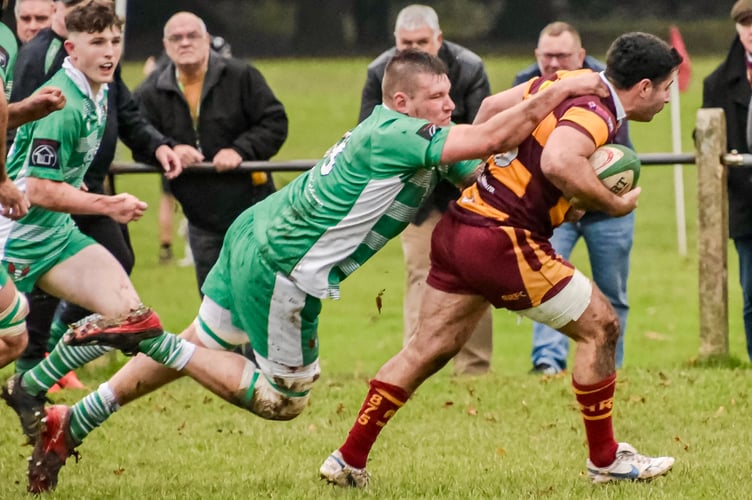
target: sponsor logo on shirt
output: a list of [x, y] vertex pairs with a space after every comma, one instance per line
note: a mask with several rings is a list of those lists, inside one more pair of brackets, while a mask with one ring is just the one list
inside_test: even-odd
[[436, 125], [431, 123], [427, 123], [420, 128], [417, 132], [417, 136], [418, 135], [428, 140], [431, 140], [433, 136], [434, 136], [442, 129]]
[[35, 139], [32, 141], [31, 152], [29, 158], [29, 166], [57, 169], [60, 169], [59, 160], [59, 156], [60, 142], [48, 139]]

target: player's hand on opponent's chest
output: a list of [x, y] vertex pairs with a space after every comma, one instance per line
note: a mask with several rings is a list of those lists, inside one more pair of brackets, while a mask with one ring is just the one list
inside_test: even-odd
[[123, 224], [140, 219], [148, 207], [147, 203], [128, 193], [121, 193], [109, 197], [110, 207], [109, 216], [116, 221]]

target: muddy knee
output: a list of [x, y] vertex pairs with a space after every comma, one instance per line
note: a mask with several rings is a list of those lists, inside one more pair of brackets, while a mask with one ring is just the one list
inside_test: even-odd
[[287, 375], [264, 373], [255, 364], [249, 360], [246, 364], [241, 382], [239, 400], [235, 403], [262, 418], [270, 420], [290, 420], [298, 416], [305, 408], [309, 399], [310, 389], [319, 376], [318, 363], [314, 366], [301, 368], [299, 372]]

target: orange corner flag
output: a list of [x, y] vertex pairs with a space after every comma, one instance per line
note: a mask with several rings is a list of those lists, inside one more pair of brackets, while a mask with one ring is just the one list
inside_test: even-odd
[[682, 56], [683, 60], [678, 69], [678, 87], [681, 92], [686, 91], [689, 85], [692, 70], [690, 58], [679, 30], [677, 26], [672, 25], [669, 29], [670, 33], [670, 43], [672, 47], [676, 49], [678, 53]]

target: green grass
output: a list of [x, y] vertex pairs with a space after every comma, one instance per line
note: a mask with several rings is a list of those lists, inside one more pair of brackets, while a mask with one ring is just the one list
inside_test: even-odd
[[[403, 269], [399, 244], [392, 242], [343, 285], [343, 300], [325, 302], [320, 325], [322, 374], [305, 414], [290, 422], [266, 422], [228, 405], [186, 379], [137, 401], [117, 414], [81, 446], [82, 462], [65, 466], [59, 487], [50, 498], [272, 498], [307, 499], [330, 498], [639, 498], [662, 499], [747, 498], [752, 420], [748, 390], [751, 373], [746, 357], [734, 250], [729, 267], [731, 360], [712, 364], [695, 361], [699, 347], [696, 232], [696, 179], [694, 166], [684, 166], [689, 256], [677, 256], [672, 167], [645, 166], [640, 183], [644, 187], [638, 214], [629, 288], [631, 307], [627, 334], [625, 368], [620, 372], [615, 411], [616, 436], [649, 453], [675, 455], [678, 461], [672, 474], [648, 484], [619, 484], [593, 488], [584, 477], [586, 450], [580, 417], [575, 406], [568, 377], [544, 379], [528, 375], [531, 323], [505, 311], [495, 311], [493, 373], [479, 378], [454, 378], [447, 369], [425, 383], [382, 435], [371, 456], [372, 485], [367, 492], [336, 490], [318, 481], [317, 472], [322, 459], [344, 439], [365, 394], [367, 380], [400, 346]], [[316, 158], [355, 122], [367, 59], [351, 60], [262, 60], [257, 63], [291, 115], [290, 137], [277, 159]], [[156, 307], [169, 330], [179, 331], [193, 319], [199, 302], [191, 269], [158, 266], [156, 213], [158, 178], [150, 174], [121, 176], [117, 186], [147, 200], [153, 209], [130, 229], [138, 257], [132, 279], [146, 302]], [[22, 439], [13, 413], [0, 404], [0, 479], [0, 499], [24, 496], [26, 458], [31, 450], [18, 446]], [[651, 124], [633, 124], [633, 139], [640, 152], [671, 151], [668, 108]], [[690, 91], [682, 96], [684, 151], [692, 151], [690, 133], [700, 98], [701, 80], [721, 58], [693, 61], [695, 75]], [[487, 66], [494, 90], [502, 90], [528, 61], [489, 57]], [[121, 356], [80, 371], [81, 379], [94, 388], [126, 359]], [[86, 391], [69, 391], [52, 396], [56, 402], [73, 403]], [[588, 272], [586, 249], [580, 244], [572, 260]], [[137, 82], [139, 66], [127, 67], [131, 83]], [[374, 298], [383, 288], [383, 310], [378, 313]], [[281, 185], [294, 174], [276, 177]]]

